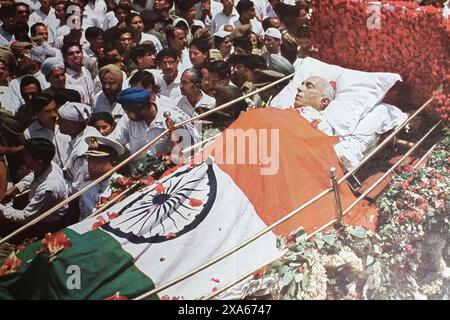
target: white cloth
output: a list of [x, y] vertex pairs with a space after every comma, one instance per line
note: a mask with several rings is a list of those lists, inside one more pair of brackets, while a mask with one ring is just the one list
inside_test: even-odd
[[48, 140], [52, 142], [55, 146], [55, 155], [53, 161], [57, 164], [62, 168], [67, 159], [67, 152], [68, 144], [71, 140], [70, 136], [63, 134], [59, 131], [59, 127], [57, 124], [54, 131], [52, 131], [47, 128], [43, 127], [38, 120], [35, 120], [24, 132], [25, 139], [38, 138], [43, 138]]
[[222, 11], [217, 14], [213, 16], [210, 29], [212, 34], [216, 33], [220, 28], [226, 24], [229, 24], [234, 25], [234, 22], [239, 19], [239, 15], [236, 10], [237, 9], [233, 8], [232, 13], [228, 16], [225, 15]]
[[154, 44], [157, 51], [158, 52], [162, 50], [163, 48], [161, 44], [161, 43], [157, 37], [151, 34], [143, 33], [141, 33], [141, 39], [140, 43], [142, 43], [145, 41], [150, 41]]
[[95, 95], [94, 98], [93, 110], [92, 114], [103, 112], [107, 112], [111, 114], [116, 120], [119, 119], [126, 114], [122, 107], [120, 103], [116, 102], [111, 106], [106, 96], [103, 91], [101, 91]]
[[443, 16], [445, 19], [449, 19], [448, 18], [450, 14], [450, 0], [448, 0], [445, 4], [444, 2], [443, 12]]
[[64, 168], [64, 178], [68, 181], [70, 188], [71, 193], [75, 192], [83, 188], [86, 184], [88, 173], [88, 165], [87, 158], [84, 154], [88, 149], [88, 145], [85, 141], [85, 138], [89, 136], [102, 136], [94, 127], [87, 126], [84, 130], [68, 143], [68, 149], [67, 151], [68, 157], [66, 165]]
[[111, 11], [106, 13], [103, 23], [103, 25], [102, 29], [105, 30], [109, 29], [116, 26], [118, 23], [118, 21], [114, 13], [114, 11]]
[[[184, 119], [184, 115], [180, 112], [178, 112], [173, 108], [167, 108], [163, 105], [158, 105], [158, 111], [156, 116], [152, 123], [151, 123], [149, 127], [145, 121], [133, 121], [128, 118], [128, 116], [123, 116], [119, 121], [115, 129], [109, 137], [114, 140], [123, 145], [128, 145], [131, 153], [133, 154], [145, 145], [154, 139], [166, 129], [165, 119], [163, 115], [167, 111], [171, 113], [171, 118], [175, 123], [180, 122]], [[148, 149], [147, 148], [147, 153], [153, 155], [160, 151], [163, 152], [170, 151], [171, 142], [167, 139], [162, 139], [157, 143]], [[193, 141], [190, 139], [183, 139], [184, 144], [190, 145]], [[190, 134], [188, 138], [192, 138], [190, 130], [182, 132]]]
[[66, 83], [74, 85], [78, 85], [82, 87], [85, 95], [89, 100], [91, 105], [93, 100], [94, 84], [92, 80], [91, 73], [84, 67], [82, 67], [82, 71], [83, 72], [79, 73], [73, 70], [68, 67], [66, 67]]
[[193, 67], [189, 55], [189, 50], [188, 48], [184, 48], [182, 52], [178, 67], [178, 71], [180, 75], [183, 71], [192, 67]]
[[8, 32], [0, 25], [0, 46], [5, 47], [9, 47], [15, 40], [15, 39], [14, 35], [13, 35]]
[[[51, 7], [48, 15], [41, 11], [41, 9], [38, 9], [30, 15], [28, 22], [28, 24], [30, 28], [36, 23], [43, 23], [48, 26], [52, 19], [56, 19], [56, 17], [54, 14], [55, 10]], [[49, 35], [50, 37], [50, 32]]]
[[[27, 206], [22, 211], [9, 206], [0, 205], [0, 210], [7, 219], [17, 222], [24, 222], [29, 219], [45, 212], [67, 198], [69, 194], [67, 184], [63, 177], [62, 169], [56, 164], [52, 162], [48, 169], [41, 175], [37, 177], [30, 175], [25, 178], [29, 180], [31, 176], [33, 179], [30, 186], [30, 191], [28, 196], [29, 202]], [[49, 216], [46, 220], [50, 222], [58, 220], [68, 213], [69, 209], [67, 204]]]
[[90, 1], [84, 6], [84, 10], [83, 15], [84, 15], [83, 22], [83, 27], [85, 31], [87, 27], [93, 26], [97, 27], [102, 28], [105, 15], [107, 11], [107, 6], [104, 0], [95, 0], [94, 3]]
[[213, 109], [215, 105], [215, 99], [212, 97], [206, 94], [202, 91], [202, 96], [198, 103], [194, 106], [192, 106], [188, 99], [187, 100], [186, 96], [182, 96], [177, 102], [177, 107], [190, 117], [192, 117], [196, 115], [195, 108], [200, 107], [204, 107], [209, 109]]
[[[10, 91], [9, 92], [10, 96], [9, 97], [9, 104], [5, 105], [5, 109], [10, 111], [14, 116], [18, 110], [25, 102], [21, 95], [20, 88], [20, 81], [26, 76], [30, 76], [29, 75], [24, 75], [20, 77], [13, 79], [9, 84]], [[40, 70], [35, 74], [31, 76], [35, 77], [39, 81], [42, 90], [47, 89], [50, 85], [46, 80], [44, 76]]]
[[91, 108], [87, 105], [82, 103], [72, 102], [68, 101], [70, 102], [67, 102], [58, 109], [58, 114], [60, 118], [70, 121], [77, 122], [88, 122], [86, 121], [90, 118], [91, 112]]
[[163, 77], [160, 78], [161, 83], [160, 90], [160, 94], [171, 98], [174, 99], [181, 97], [181, 93], [180, 88], [181, 84], [181, 72], [179, 71], [177, 76], [175, 80], [171, 83], [167, 84]]

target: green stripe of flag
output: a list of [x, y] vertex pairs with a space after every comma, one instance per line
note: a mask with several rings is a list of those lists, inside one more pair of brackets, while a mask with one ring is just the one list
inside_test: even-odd
[[[117, 292], [131, 299], [154, 288], [152, 280], [144, 274], [134, 265], [132, 256], [124, 250], [117, 241], [101, 229], [97, 229], [81, 235], [69, 229], [62, 230], [70, 238], [71, 247], [59, 252], [51, 263], [46, 253], [36, 256], [35, 252], [43, 246], [39, 242], [34, 243], [16, 255], [22, 260], [22, 264], [16, 272], [0, 277], [0, 299], [102, 299], [112, 296]], [[74, 273], [68, 273], [68, 268], [73, 265], [78, 266], [81, 272], [80, 289], [68, 289], [67, 282]]]

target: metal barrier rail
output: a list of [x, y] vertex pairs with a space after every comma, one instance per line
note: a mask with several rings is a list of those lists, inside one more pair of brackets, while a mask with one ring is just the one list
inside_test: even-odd
[[[68, 204], [90, 189], [95, 185], [106, 179], [118, 170], [134, 160], [135, 158], [148, 149], [164, 136], [170, 132], [167, 128], [161, 134], [131, 155], [109, 171], [60, 203], [24, 225], [0, 240], [0, 244], [5, 242], [36, 224], [46, 218], [59, 209]], [[237, 98], [218, 107], [201, 114], [188, 119], [175, 125], [175, 129], [184, 125], [206, 117], [219, 111], [228, 108], [234, 104], [281, 83], [288, 80], [295, 75], [291, 74], [268, 85], [254, 91], [241, 97]]]
[[[349, 211], [375, 188], [407, 158], [411, 153], [415, 151], [417, 147], [421, 145], [425, 140], [443, 121], [440, 120], [418, 141], [409, 149], [407, 153], [403, 156], [381, 177], [377, 181], [357, 199], [342, 213], [342, 216], [345, 216]], [[270, 261], [260, 266], [245, 274], [230, 282], [223, 287], [217, 290], [211, 294], [201, 299], [205, 300], [209, 300], [231, 288], [244, 280], [259, 270], [267, 265], [276, 261], [278, 259], [273, 259]], [[314, 236], [318, 233], [326, 229], [341, 220], [338, 219], [334, 219], [329, 222], [323, 225], [322, 227], [308, 235], [305, 239], [308, 240]], [[435, 145], [425, 154], [429, 154], [436, 146], [436, 143]]]

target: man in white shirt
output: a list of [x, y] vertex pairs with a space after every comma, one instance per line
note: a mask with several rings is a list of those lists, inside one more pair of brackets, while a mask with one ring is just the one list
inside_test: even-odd
[[[36, 138], [25, 141], [24, 145], [25, 149], [23, 160], [27, 167], [33, 172], [17, 184], [12, 190], [8, 191], [11, 196], [29, 188], [28, 203], [26, 207], [22, 210], [16, 209], [11, 205], [6, 205], [0, 204], [0, 235], [4, 236], [18, 227], [37, 217], [61, 202], [67, 199], [69, 195], [67, 184], [63, 177], [62, 171], [56, 164], [52, 162], [55, 152], [55, 148], [51, 142], [42, 138]], [[43, 221], [39, 223], [40, 227], [40, 234], [57, 231], [59, 228], [63, 227], [64, 219], [69, 212], [69, 207], [66, 205], [53, 213]]]
[[118, 93], [122, 90], [123, 77], [122, 70], [118, 67], [114, 65], [110, 64], [103, 67], [99, 70], [99, 76], [102, 86], [102, 90], [94, 96], [93, 113], [107, 112], [113, 115], [113, 116], [116, 121], [126, 114], [125, 113], [120, 103], [118, 103], [116, 98]]
[[221, 2], [223, 6], [223, 11], [222, 11], [217, 14], [213, 16], [210, 29], [211, 30], [211, 34], [215, 34], [221, 27], [227, 24], [231, 24], [232, 25], [235, 21], [239, 19], [239, 15], [234, 6], [234, 0], [221, 0]]
[[177, 52], [171, 49], [164, 49], [158, 53], [157, 58], [157, 62], [159, 67], [162, 71], [163, 75], [161, 79], [161, 87], [160, 85], [161, 95], [163, 95], [174, 99], [180, 97], [181, 97], [180, 85], [181, 77], [181, 73], [178, 67], [179, 62]]
[[187, 47], [188, 43], [186, 32], [181, 28], [175, 27], [166, 29], [166, 36], [168, 43], [168, 47], [173, 50], [177, 53], [179, 63], [177, 68], [181, 74], [185, 69], [192, 67], [189, 56], [189, 51]]
[[[168, 109], [163, 106], [157, 106], [147, 89], [136, 87], [132, 87], [122, 91], [118, 96], [118, 100], [122, 105], [127, 115], [122, 117], [110, 137], [114, 140], [123, 145], [129, 145], [130, 152], [133, 154], [161, 134], [166, 128], [164, 113], [170, 112], [171, 118], [175, 123], [182, 121], [182, 115], [178, 114], [175, 109]], [[154, 155], [158, 152], [170, 153], [174, 143], [168, 137], [164, 137], [151, 147], [147, 149], [147, 153]], [[177, 138], [183, 137], [181, 145], [184, 147], [190, 146], [195, 140], [191, 135], [190, 130], [185, 129], [176, 131]]]
[[1, 7], [0, 10], [0, 18], [3, 22], [3, 23], [0, 27], [0, 46], [7, 47], [9, 47], [11, 43], [15, 42], [15, 38], [13, 34], [15, 26], [14, 14], [15, 10], [12, 6], [10, 7]]
[[187, 116], [192, 117], [197, 115], [197, 110], [202, 110], [198, 113], [203, 113], [206, 109], [213, 109], [215, 105], [215, 99], [212, 97], [204, 93], [201, 89], [201, 77], [200, 72], [193, 68], [191, 68], [184, 71], [181, 78], [181, 92], [182, 96], [177, 103], [177, 107], [183, 111]]
[[41, 71], [42, 56], [34, 55], [32, 51], [33, 47], [33, 43], [23, 42], [14, 42], [11, 47], [13, 53], [16, 58], [17, 63], [17, 67], [24, 75], [20, 77], [13, 79], [9, 84], [10, 91], [9, 110], [14, 110], [13, 114], [18, 110], [20, 106], [24, 104], [25, 102], [20, 93], [20, 82], [25, 76], [30, 75], [36, 78], [40, 83], [42, 90], [48, 88], [49, 85]]
[[69, 136], [61, 134], [58, 126], [56, 122], [58, 114], [57, 111], [57, 106], [52, 96], [43, 93], [33, 94], [31, 104], [33, 111], [36, 115], [36, 119], [24, 132], [25, 139], [36, 138], [44, 138], [52, 142], [55, 146], [56, 152], [53, 160], [62, 168], [67, 158], [67, 147], [70, 140], [71, 140]]
[[239, 19], [233, 22], [233, 26], [236, 28], [241, 25], [250, 24], [251, 31], [255, 32], [260, 39], [264, 38], [264, 30], [261, 23], [256, 18], [256, 13], [254, 3], [250, 0], [240, 0], [236, 7], [236, 9], [239, 15]]
[[49, 25], [50, 19], [54, 19], [54, 14], [53, 16], [54, 10], [51, 6], [51, 1], [49, 0], [39, 0], [40, 5], [39, 9], [38, 9], [31, 14], [29, 18], [28, 23], [30, 27], [36, 23], [41, 22], [45, 24], [45, 25]]
[[92, 94], [94, 91], [94, 84], [90, 73], [83, 65], [83, 53], [82, 46], [78, 43], [68, 43], [63, 46], [62, 51], [66, 68], [66, 80], [68, 84], [72, 84], [82, 86], [84, 95], [87, 96], [91, 104], [93, 100]]

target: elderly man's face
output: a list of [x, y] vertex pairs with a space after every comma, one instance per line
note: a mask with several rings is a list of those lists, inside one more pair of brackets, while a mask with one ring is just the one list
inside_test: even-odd
[[169, 47], [173, 49], [178, 52], [180, 52], [186, 47], [188, 43], [187, 40], [186, 33], [183, 29], [179, 28], [177, 28], [174, 33], [174, 37], [168, 39], [169, 45]]
[[280, 53], [280, 46], [281, 42], [279, 39], [269, 36], [265, 36], [264, 42], [267, 50], [270, 54], [276, 54]]
[[122, 88], [123, 76], [121, 75], [114, 74], [110, 72], [105, 74], [101, 80], [102, 88], [102, 89], [107, 98], [112, 98], [116, 97], [119, 92], [120, 92]]
[[194, 77], [191, 73], [185, 72], [182, 74], [181, 81], [181, 87], [180, 85], [181, 94], [185, 96], [189, 96], [197, 93], [198, 87], [198, 86], [194, 81]]
[[177, 75], [178, 71], [178, 67], [179, 61], [170, 56], [164, 56], [159, 63], [159, 66], [165, 76], [169, 78], [175, 78]]
[[54, 67], [48, 76], [48, 80], [50, 84], [51, 87], [57, 89], [64, 89], [65, 87], [66, 79], [65, 70], [62, 68], [58, 67]]
[[310, 106], [320, 111], [324, 109], [328, 104], [324, 99], [328, 100], [324, 95], [323, 89], [327, 84], [326, 80], [322, 79], [318, 77], [309, 77], [303, 81], [301, 85], [298, 90], [295, 100], [295, 108]]
[[24, 72], [28, 72], [32, 66], [33, 62], [33, 60], [28, 56], [32, 53], [30, 49], [23, 49], [21, 50], [13, 51], [15, 57], [17, 62], [17, 67], [19, 71]]

